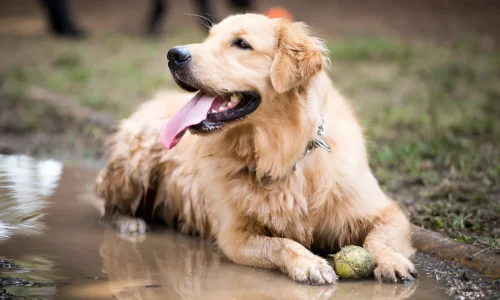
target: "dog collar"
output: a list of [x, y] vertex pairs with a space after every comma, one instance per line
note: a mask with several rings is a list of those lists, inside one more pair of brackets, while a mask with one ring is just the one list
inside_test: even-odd
[[[318, 125], [317, 134], [318, 136], [314, 139], [308, 144], [302, 157], [296, 161], [293, 167], [293, 171], [295, 171], [298, 163], [304, 157], [310, 152], [314, 149], [319, 147], [329, 152], [331, 152], [331, 148], [321, 137], [325, 134], [325, 130], [324, 126], [325, 122], [324, 118], [322, 117]], [[248, 166], [241, 170], [244, 170], [255, 177], [256, 172], [256, 168], [254, 167], [248, 167]]]
[[320, 122], [318, 126], [318, 130], [317, 131], [318, 137], [313, 140], [306, 148], [304, 155], [305, 156], [306, 155], [315, 148], [319, 147], [329, 152], [331, 151], [331, 147], [321, 138], [324, 134], [325, 133], [324, 122], [325, 124], [324, 118], [321, 118]]
[[[318, 136], [309, 143], [302, 157], [302, 158], [306, 156], [306, 155], [314, 149], [319, 147], [329, 152], [331, 152], [331, 148], [321, 137], [325, 134], [325, 130], [324, 126], [325, 122], [324, 118], [322, 117], [318, 125], [317, 134]], [[293, 171], [295, 171], [298, 164], [300, 160], [301, 159], [297, 160], [293, 168]]]

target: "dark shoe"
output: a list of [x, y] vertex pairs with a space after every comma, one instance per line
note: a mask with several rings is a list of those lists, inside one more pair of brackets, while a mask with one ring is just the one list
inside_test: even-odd
[[74, 39], [84, 39], [88, 37], [88, 36], [87, 32], [81, 29], [71, 27], [69, 28], [64, 28], [56, 31], [54, 30], [53, 32], [56, 36], [69, 38]]
[[232, 6], [236, 9], [242, 11], [246, 11], [250, 10], [252, 5], [252, 1], [250, 0], [229, 0], [229, 4]]

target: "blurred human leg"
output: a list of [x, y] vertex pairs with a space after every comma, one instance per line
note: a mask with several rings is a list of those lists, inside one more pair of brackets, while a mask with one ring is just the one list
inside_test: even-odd
[[72, 16], [69, 10], [68, 4], [66, 0], [41, 0], [41, 2], [44, 7], [45, 8], [51, 31], [56, 35], [81, 38], [85, 36], [85, 32], [77, 27], [72, 19]]
[[251, 1], [253, 0], [229, 0], [229, 4], [241, 11], [248, 11], [251, 7], [253, 2]]
[[162, 21], [166, 13], [167, 9], [168, 9], [166, 0], [152, 0], [152, 5], [149, 17], [148, 22], [147, 32], [150, 34], [156, 34], [160, 32], [161, 28]]

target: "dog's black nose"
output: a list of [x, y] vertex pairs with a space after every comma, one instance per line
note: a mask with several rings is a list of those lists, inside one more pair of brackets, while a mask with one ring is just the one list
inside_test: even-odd
[[171, 49], [170, 49], [167, 54], [167, 58], [171, 63], [175, 63], [176, 65], [180, 65], [185, 63], [188, 62], [191, 57], [190, 54], [189, 49], [185, 47], [175, 47]]

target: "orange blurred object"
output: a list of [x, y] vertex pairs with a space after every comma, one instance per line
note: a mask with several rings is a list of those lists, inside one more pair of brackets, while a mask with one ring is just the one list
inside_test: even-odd
[[284, 8], [279, 6], [274, 6], [276, 7], [272, 7], [266, 11], [265, 15], [269, 17], [270, 18], [283, 18], [293, 21], [293, 17], [292, 15], [289, 11]]

